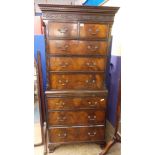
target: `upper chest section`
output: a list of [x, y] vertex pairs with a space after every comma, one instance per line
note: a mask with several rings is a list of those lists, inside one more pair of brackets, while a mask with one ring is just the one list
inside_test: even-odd
[[118, 8], [119, 7], [99, 7], [83, 6], [55, 5], [43, 4], [39, 4], [40, 9], [41, 7], [42, 13], [42, 18], [46, 27], [46, 35], [48, 39], [71, 39], [86, 40], [90, 39], [91, 40], [106, 40], [109, 36], [114, 19], [115, 13], [117, 12]]

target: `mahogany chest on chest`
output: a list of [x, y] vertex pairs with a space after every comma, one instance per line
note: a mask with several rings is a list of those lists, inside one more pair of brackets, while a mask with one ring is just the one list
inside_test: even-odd
[[48, 147], [51, 152], [60, 144], [64, 144], [90, 142], [101, 144], [105, 144], [105, 126], [106, 114], [107, 98], [108, 92], [105, 85], [106, 73], [108, 64], [111, 30], [114, 19], [114, 16], [118, 9], [117, 7], [96, 7], [74, 6], [64, 6], [58, 5], [38, 4], [42, 11], [42, 17], [45, 28], [46, 56], [47, 78], [46, 105], [48, 136]]

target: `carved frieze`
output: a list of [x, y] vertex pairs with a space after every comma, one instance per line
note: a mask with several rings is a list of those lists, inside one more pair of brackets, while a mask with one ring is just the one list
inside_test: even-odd
[[62, 14], [58, 13], [57, 14], [50, 12], [43, 12], [43, 19], [46, 20], [59, 20], [63, 21], [63, 20], [67, 21], [65, 20], [71, 21], [69, 20], [74, 21], [79, 21], [77, 20], [86, 21], [96, 21], [109, 22], [113, 22], [114, 17], [109, 15], [105, 16], [104, 14], [104, 16], [100, 15], [96, 15], [84, 14], [83, 15], [79, 14], [72, 14], [62, 13], [64, 14], [60, 13]]

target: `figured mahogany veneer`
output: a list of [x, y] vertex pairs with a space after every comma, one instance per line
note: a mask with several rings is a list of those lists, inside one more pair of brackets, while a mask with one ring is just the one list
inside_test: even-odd
[[104, 85], [104, 76], [101, 74], [86, 74], [82, 73], [76, 74], [61, 74], [51, 73], [49, 76], [50, 83], [49, 88], [51, 89], [64, 90], [75, 89], [73, 90], [86, 89], [92, 89], [90, 90], [97, 89], [103, 89]]
[[54, 54], [59, 55], [57, 54], [63, 55], [71, 55], [69, 54], [75, 55], [73, 54], [80, 55], [94, 55], [99, 54], [106, 55], [107, 53], [108, 42], [106, 41], [88, 41], [66, 40], [49, 40], [48, 43], [48, 51], [46, 51], [50, 54]]
[[48, 28], [48, 33], [49, 37], [55, 37], [59, 38], [60, 37], [65, 37], [63, 38], [68, 37], [77, 37], [77, 31], [78, 33], [77, 28], [77, 23], [60, 23], [50, 22]]
[[50, 142], [58, 143], [59, 142], [64, 143], [78, 141], [80, 142], [85, 141], [90, 141], [88, 142], [94, 141], [92, 142], [97, 141], [102, 141], [104, 136], [104, 126], [98, 127], [91, 127], [87, 126], [89, 127], [80, 127], [64, 128], [53, 128], [49, 129], [49, 133], [50, 137], [49, 138]]
[[[78, 23], [66, 23], [54, 22], [50, 22], [48, 28], [48, 33], [49, 37], [53, 37], [60, 38], [58, 37], [64, 38], [69, 37], [78, 38]], [[108, 24], [92, 24], [84, 23], [80, 23], [80, 27], [79, 29], [80, 33], [79, 38], [108, 38], [108, 30], [109, 32]]]
[[108, 92], [105, 85], [105, 77], [109, 61], [109, 54], [111, 38], [110, 39], [112, 25], [114, 20], [114, 16], [118, 9], [117, 7], [104, 7], [78, 6], [39, 4], [40, 9], [42, 10], [43, 16], [42, 16], [45, 29], [46, 53], [47, 82], [46, 101], [46, 108], [47, 126], [48, 128], [47, 133], [48, 137], [47, 141], [49, 152], [53, 152], [57, 145], [84, 142], [93, 142], [101, 144], [105, 143], [105, 128], [107, 97]]
[[76, 58], [74, 57], [50, 57], [49, 60], [50, 64], [49, 65], [49, 70], [54, 71], [105, 71], [106, 65], [106, 63], [107, 59], [105, 57], [101, 58], [102, 57], [98, 58], [81, 57]]
[[86, 97], [82, 98], [78, 97], [71, 97], [69, 98], [47, 98], [48, 111], [49, 110], [67, 110], [74, 109], [72, 110], [79, 109], [103, 109], [103, 111], [106, 107], [106, 105], [107, 99], [103, 97]]
[[109, 35], [108, 30], [109, 32], [108, 23], [107, 25], [105, 24], [92, 24], [84, 23], [80, 23], [80, 38], [97, 38], [95, 39], [100, 38], [108, 38], [108, 33]]
[[78, 111], [72, 111], [50, 112], [48, 114], [49, 118], [48, 116], [48, 121], [49, 125], [54, 125], [58, 126], [60, 125], [64, 126], [69, 125], [86, 125], [97, 124], [101, 125], [99, 124], [104, 124], [105, 120], [105, 113], [102, 109], [102, 111], [97, 110], [93, 111], [95, 110], [90, 110], [84, 111], [80, 110]]

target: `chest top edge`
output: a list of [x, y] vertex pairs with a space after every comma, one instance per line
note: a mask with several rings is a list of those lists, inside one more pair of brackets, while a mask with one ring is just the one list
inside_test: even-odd
[[45, 20], [64, 20], [72, 20], [76, 21], [81, 20], [85, 21], [89, 20], [96, 21], [113, 21], [113, 19], [115, 15], [119, 8], [120, 7], [116, 7], [96, 6], [80, 6], [64, 5], [60, 5], [42, 4], [38, 4], [42, 12], [42, 19]]

